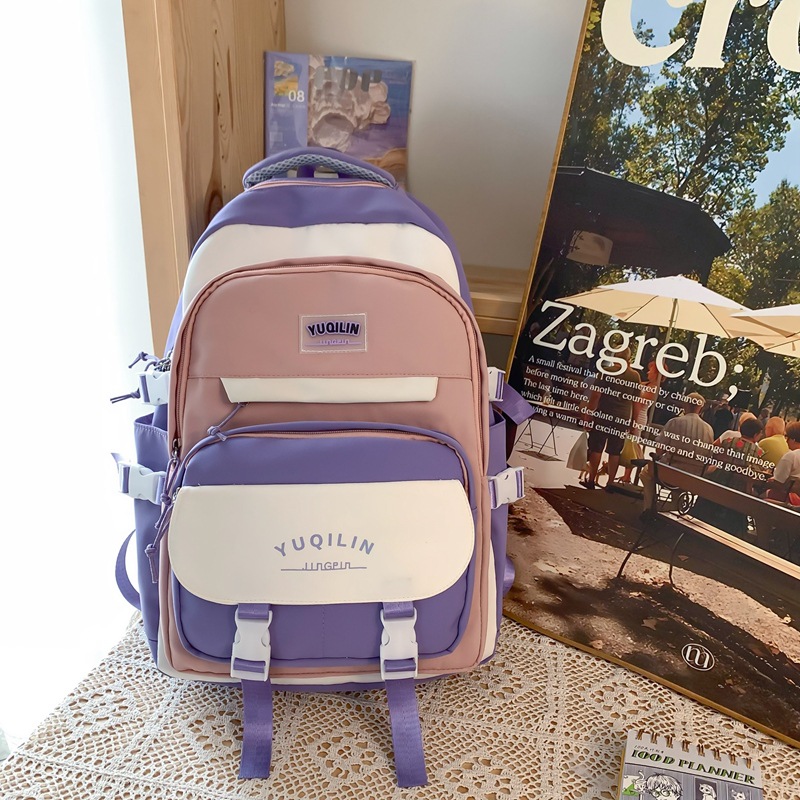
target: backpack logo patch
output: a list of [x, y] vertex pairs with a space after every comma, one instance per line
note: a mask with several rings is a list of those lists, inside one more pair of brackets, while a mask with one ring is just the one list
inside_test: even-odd
[[323, 353], [328, 352], [363, 352], [367, 351], [366, 326], [366, 314], [354, 314], [323, 316], [317, 315], [301, 315], [300, 320], [300, 348], [301, 352]]

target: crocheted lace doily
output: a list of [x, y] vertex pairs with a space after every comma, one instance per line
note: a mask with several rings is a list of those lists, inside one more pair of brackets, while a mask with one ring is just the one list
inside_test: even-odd
[[643, 677], [504, 620], [498, 652], [492, 662], [472, 672], [417, 687], [430, 782], [426, 788], [400, 790], [395, 783], [388, 712], [382, 691], [347, 694], [293, 694], [276, 692], [272, 777], [268, 780], [237, 780], [241, 735], [241, 697], [239, 688], [178, 681], [159, 674], [151, 661], [136, 618], [122, 641], [0, 768], [0, 798], [8, 800], [62, 800], [99, 798], [185, 800], [247, 798], [291, 800], [409, 798], [457, 798], [461, 800], [613, 800], [626, 729], [643, 728], [758, 758], [764, 774], [767, 800], [796, 800], [800, 795], [800, 751], [675, 693]]

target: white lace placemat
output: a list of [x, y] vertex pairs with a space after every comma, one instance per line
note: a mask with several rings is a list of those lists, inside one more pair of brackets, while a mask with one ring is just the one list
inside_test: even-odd
[[154, 668], [136, 619], [122, 641], [0, 768], [1, 800], [62, 800], [99, 798], [184, 800], [252, 798], [267, 800], [377, 800], [381, 798], [457, 798], [461, 800], [613, 800], [625, 730], [645, 728], [655, 733], [704, 742], [709, 747], [754, 756], [762, 763], [768, 800], [800, 799], [800, 751], [630, 672], [538, 634], [505, 619], [495, 660], [469, 674], [428, 683], [418, 689], [430, 784], [425, 788], [400, 790], [395, 784], [386, 696], [380, 691], [352, 694], [276, 694], [273, 772], [270, 780], [237, 780], [241, 737], [241, 696], [238, 688], [183, 682], [164, 676]]

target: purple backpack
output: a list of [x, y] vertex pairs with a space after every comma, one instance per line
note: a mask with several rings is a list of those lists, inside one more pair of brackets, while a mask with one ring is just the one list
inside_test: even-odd
[[[498, 370], [488, 369], [462, 266], [443, 222], [378, 169], [332, 150], [307, 149], [283, 152], [252, 167], [244, 177], [245, 190], [219, 212], [194, 248], [164, 359], [145, 357], [136, 395], [155, 409], [134, 423], [138, 463], [118, 462], [121, 490], [135, 499], [139, 594], [124, 572], [124, 545], [116, 569], [122, 593], [141, 610], [145, 634], [159, 669], [176, 678], [241, 684], [244, 704], [241, 778], [269, 776], [272, 740], [272, 690], [332, 691], [383, 688], [388, 696], [398, 783], [404, 787], [427, 783], [414, 683], [471, 669], [493, 656], [501, 618], [503, 594], [513, 574], [506, 556], [507, 504], [522, 496], [522, 470], [507, 468], [504, 413], [517, 422], [524, 414]], [[334, 174], [317, 178], [317, 167]]]

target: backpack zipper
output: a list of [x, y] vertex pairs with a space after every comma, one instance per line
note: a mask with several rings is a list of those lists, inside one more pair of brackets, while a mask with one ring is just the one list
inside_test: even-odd
[[[225, 273], [217, 278], [202, 291], [192, 303], [187, 316], [196, 316], [197, 310], [205, 299], [221, 284], [239, 277], [262, 270], [273, 270], [284, 269], [290, 272], [300, 272], [306, 269], [313, 269], [317, 271], [339, 267], [353, 268], [360, 266], [346, 263], [312, 263], [287, 266], [282, 262], [272, 264], [252, 265]], [[371, 267], [379, 272], [390, 274], [395, 273], [410, 275], [438, 290], [442, 288], [425, 275], [413, 269], [383, 265]], [[473, 315], [461, 297], [451, 290], [445, 289], [447, 298], [457, 302], [473, 321], [470, 330], [473, 348], [475, 353], [479, 351], [480, 343]], [[174, 412], [174, 436], [172, 441], [173, 449], [180, 451], [181, 441], [180, 416], [176, 407]], [[171, 405], [177, 404], [182, 385], [180, 369], [173, 377], [173, 384], [171, 396]], [[483, 415], [479, 414], [478, 424], [479, 442], [485, 459], [484, 447], [485, 431]], [[180, 353], [185, 352], [188, 325], [183, 324], [179, 333]], [[483, 386], [478, 386], [479, 401], [482, 397]]]
[[223, 442], [230, 438], [242, 437], [285, 438], [297, 438], [301, 439], [319, 436], [338, 436], [342, 434], [366, 435], [379, 437], [394, 433], [447, 447], [457, 458], [461, 467], [465, 492], [471, 505], [473, 501], [473, 479], [464, 457], [456, 448], [436, 436], [419, 432], [392, 428], [349, 428], [303, 431], [291, 430], [261, 429], [265, 426], [252, 426], [223, 432], [219, 429], [234, 415], [230, 413], [222, 422], [209, 428], [209, 435], [195, 444], [179, 462], [174, 450], [170, 464], [161, 513], [155, 525], [156, 535], [151, 543], [144, 549], [149, 562], [152, 584], [158, 583], [158, 554], [161, 541], [168, 530], [175, 502], [188, 464], [199, 451], [218, 442]]

